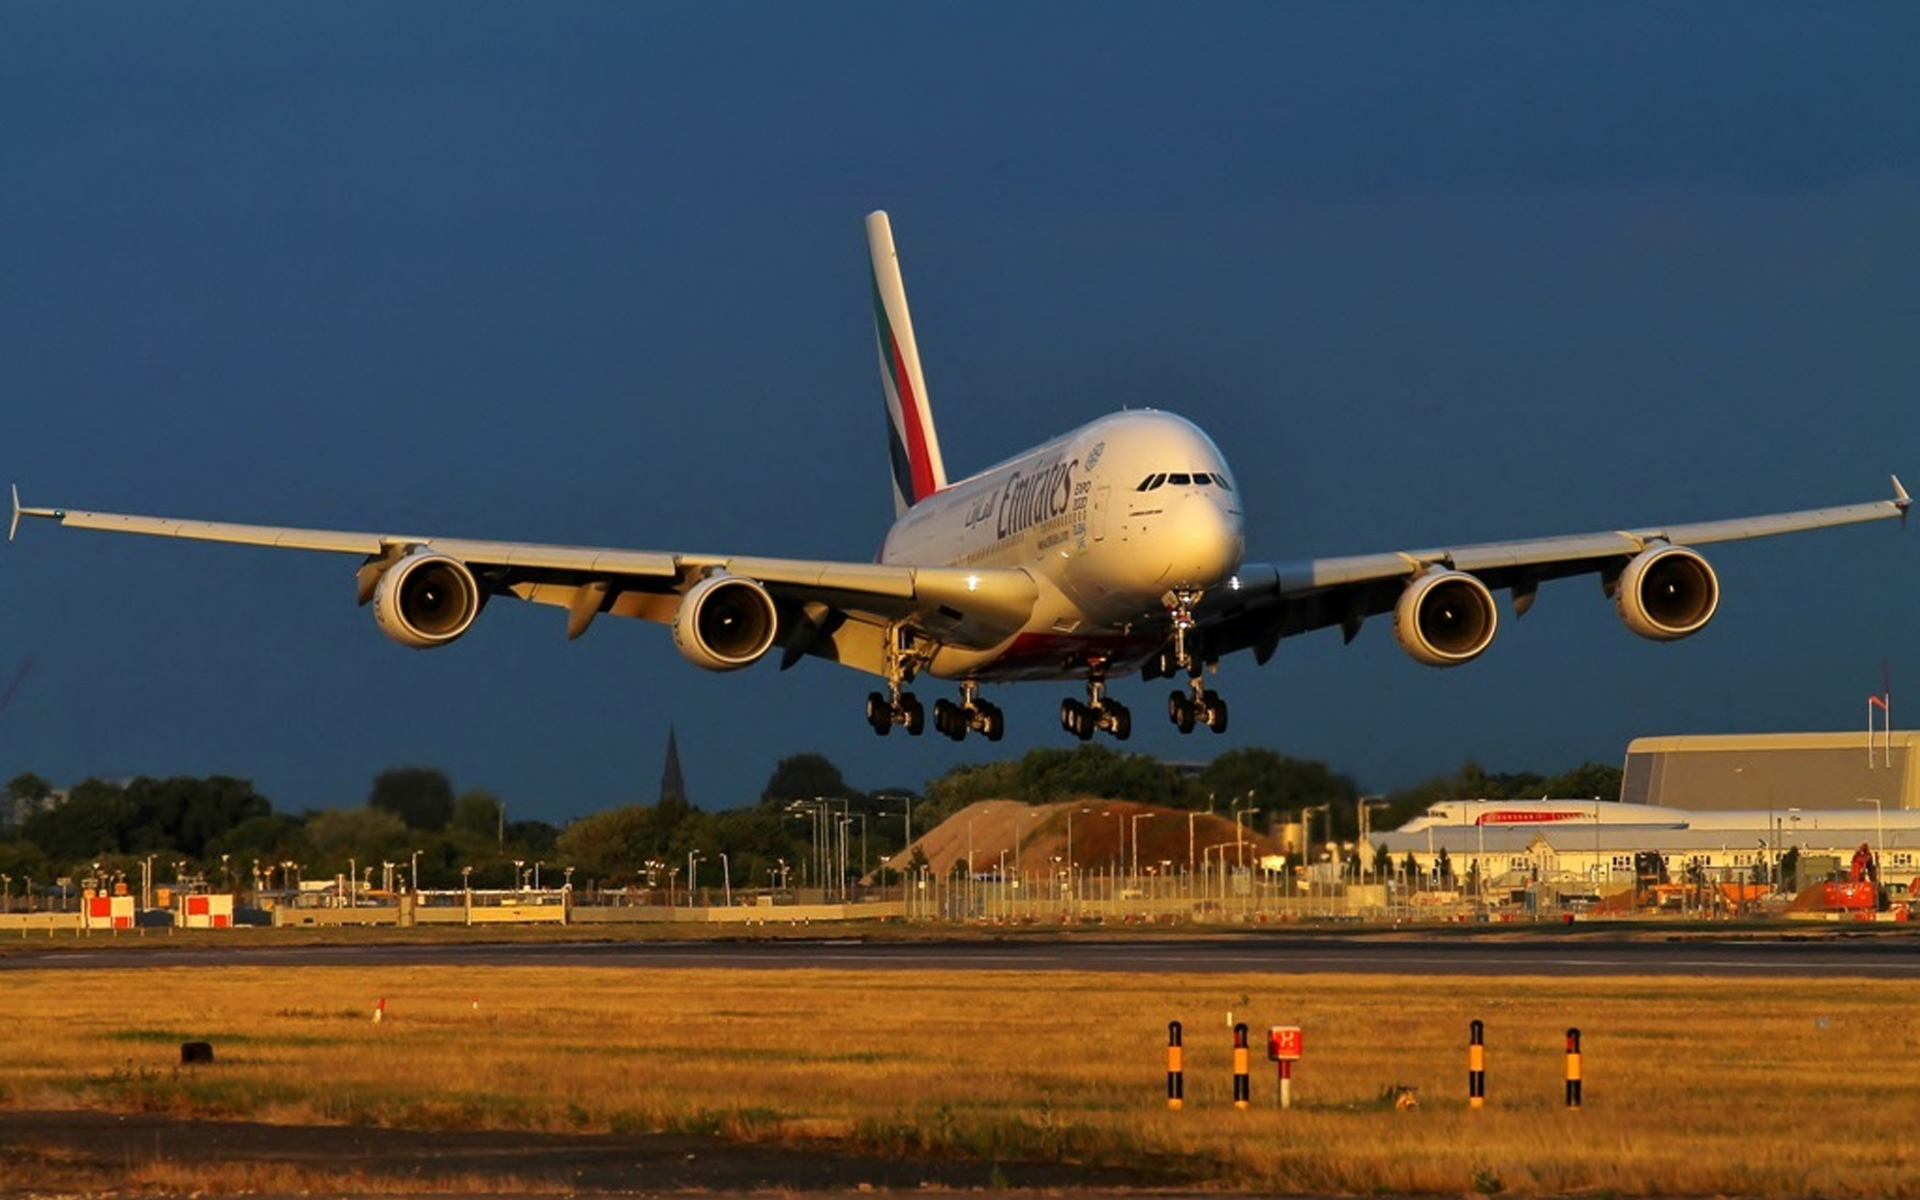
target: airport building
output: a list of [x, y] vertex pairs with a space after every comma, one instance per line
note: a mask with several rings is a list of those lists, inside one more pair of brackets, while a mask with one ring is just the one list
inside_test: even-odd
[[1632, 741], [1627, 749], [1621, 798], [1623, 802], [1691, 810], [1735, 810], [1765, 812], [1854, 809], [1859, 801], [1878, 799], [1885, 811], [1920, 809], [1920, 781], [1913, 769], [1920, 731], [1649, 737]]
[[1874, 847], [1884, 881], [1905, 884], [1920, 872], [1920, 812], [1851, 804], [1847, 809], [1698, 810], [1591, 799], [1462, 800], [1439, 803], [1394, 832], [1374, 835], [1372, 845], [1386, 849], [1397, 867], [1410, 856], [1423, 876], [1433, 881], [1445, 873], [1457, 881], [1472, 875], [1499, 891], [1538, 883], [1568, 895], [1603, 896], [1635, 885], [1638, 855], [1659, 854], [1669, 878], [1678, 882], [1695, 866], [1707, 880], [1778, 884], [1793, 890], [1797, 881], [1781, 878], [1780, 863], [1790, 854], [1801, 866], [1800, 877], [1844, 869], [1862, 844]]
[[1860, 847], [1871, 848], [1882, 882], [1903, 893], [1920, 877], [1920, 781], [1914, 775], [1916, 732], [1839, 733], [1648, 737], [1629, 744], [1620, 799], [1458, 800], [1437, 804], [1399, 829], [1369, 840], [1402, 867], [1410, 858], [1430, 886], [1445, 878], [1502, 893], [1528, 886], [1566, 896], [1604, 897], [1645, 883], [1651, 867], [1666, 880], [1753, 884], [1785, 892], [1847, 872]]

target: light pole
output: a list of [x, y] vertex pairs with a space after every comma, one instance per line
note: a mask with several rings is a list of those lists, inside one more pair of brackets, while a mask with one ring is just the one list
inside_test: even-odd
[[513, 887], [516, 893], [522, 891], [524, 887], [522, 872], [525, 860], [520, 858], [512, 860], [514, 867]]
[[689, 878], [688, 907], [692, 909], [696, 883], [697, 864], [705, 860], [701, 852], [694, 850], [688, 853], [688, 872]]
[[1143, 819], [1150, 819], [1157, 814], [1149, 813], [1132, 814], [1132, 834], [1133, 838], [1131, 868], [1130, 874], [1137, 880], [1139, 872], [1138, 847], [1138, 822]]
[[[724, 902], [727, 907], [731, 907], [730, 872], [730, 865], [728, 856], [726, 852], [720, 852], [720, 857], [723, 867], [723, 890]], [[573, 868], [568, 868], [569, 874]]]
[[411, 852], [411, 870], [410, 877], [412, 884], [412, 890], [416, 897], [419, 895], [420, 889], [418, 870], [418, 862], [421, 851], [416, 849]]

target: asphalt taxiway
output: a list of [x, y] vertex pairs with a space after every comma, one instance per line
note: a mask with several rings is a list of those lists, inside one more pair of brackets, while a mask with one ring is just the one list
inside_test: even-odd
[[1920, 937], [1839, 934], [1669, 935], [1270, 935], [1128, 938], [1076, 935], [900, 941], [777, 938], [766, 940], [448, 943], [402, 943], [248, 944], [246, 931], [235, 931], [230, 942], [169, 946], [152, 940], [103, 946], [9, 947], [0, 950], [0, 970], [248, 965], [265, 967], [402, 965], [750, 969], [1037, 971], [1191, 974], [1239, 973], [1574, 977], [1643, 976], [1920, 978]]

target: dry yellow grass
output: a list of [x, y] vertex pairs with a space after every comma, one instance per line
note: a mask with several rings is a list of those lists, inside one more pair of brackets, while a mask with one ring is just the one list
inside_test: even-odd
[[[558, 1130], [676, 1129], [763, 1140], [835, 1139], [878, 1151], [1165, 1165], [1192, 1179], [1262, 1189], [1326, 1191], [1920, 1196], [1912, 1127], [1920, 1108], [1920, 1037], [1906, 988], [1879, 982], [1476, 979], [986, 973], [492, 968], [262, 968], [8, 971], [0, 980], [12, 1032], [0, 1103], [13, 1108], [107, 1107], [284, 1121]], [[1304, 1025], [1308, 1056], [1295, 1073], [1295, 1110], [1275, 1112], [1272, 1068], [1256, 1053], [1254, 1110], [1231, 1109], [1229, 1009], [1260, 1037], [1268, 1022]], [[1166, 1021], [1186, 1023], [1187, 1110], [1168, 1114], [1163, 1101]], [[1465, 1108], [1467, 1021], [1487, 1022], [1489, 1109]], [[1579, 1113], [1562, 1108], [1563, 1032], [1583, 1029], [1587, 1104]], [[206, 1038], [217, 1047], [214, 1067], [178, 1069], [178, 1042]], [[1396, 1113], [1378, 1098], [1389, 1083], [1418, 1087], [1419, 1108]]]

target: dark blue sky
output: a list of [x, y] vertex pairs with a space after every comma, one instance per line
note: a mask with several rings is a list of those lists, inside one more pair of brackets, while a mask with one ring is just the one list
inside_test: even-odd
[[[1278, 559], [1763, 512], [1880, 497], [1890, 470], [1920, 486], [1920, 131], [1911, 64], [1920, 22], [1910, 5], [339, 4], [21, 5], [0, 12], [0, 469], [34, 503], [252, 521], [654, 548], [867, 559], [891, 517], [861, 217], [891, 210], [949, 469], [960, 474], [1121, 405], [1170, 407], [1213, 431], [1243, 479], [1254, 558]], [[558, 820], [654, 795], [667, 726], [676, 724], [693, 799], [709, 809], [751, 800], [781, 755], [824, 751], [860, 786], [916, 785], [955, 764], [1059, 744], [1056, 686], [995, 689], [1011, 724], [1005, 744], [873, 738], [858, 718], [869, 678], [819, 663], [710, 676], [680, 659], [660, 627], [608, 620], [568, 645], [559, 611], [501, 602], [457, 646], [422, 654], [388, 643], [353, 601], [353, 560], [90, 535], [35, 524], [0, 555], [0, 673], [34, 664], [0, 721], [0, 770], [52, 777], [223, 772], [250, 777], [283, 808], [359, 803], [380, 768], [422, 762], [505, 795], [514, 814]], [[1857, 727], [1884, 658], [1920, 704], [1920, 639], [1911, 620], [1920, 537], [1884, 525], [1719, 549], [1723, 611], [1702, 636], [1664, 647], [1628, 635], [1591, 579], [1552, 585], [1479, 663], [1442, 673], [1412, 663], [1378, 620], [1350, 647], [1329, 633], [1288, 642], [1268, 667], [1230, 659], [1218, 684], [1235, 705], [1231, 734], [1184, 739], [1144, 718], [1132, 747], [1185, 758], [1253, 744], [1317, 758], [1381, 789], [1476, 759], [1505, 770], [1616, 760], [1636, 734]], [[1116, 693], [1151, 716], [1165, 687], [1131, 682]]]

